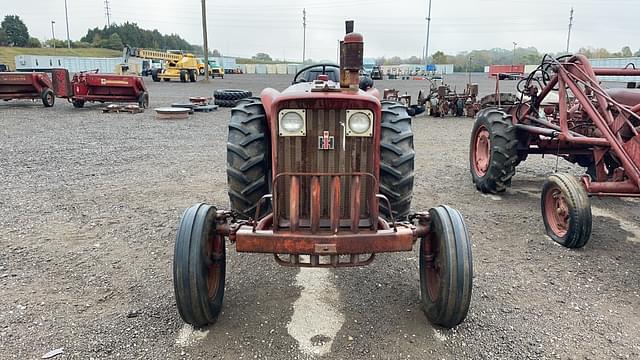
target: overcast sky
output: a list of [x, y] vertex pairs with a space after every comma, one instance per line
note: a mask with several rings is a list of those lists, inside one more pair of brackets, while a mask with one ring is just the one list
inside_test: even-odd
[[[307, 58], [335, 60], [337, 40], [344, 35], [344, 19], [354, 19], [356, 31], [362, 33], [365, 39], [365, 57], [422, 55], [426, 38], [427, 0], [366, 1], [362, 0], [309, 0], [221, 1], [207, 0], [209, 47], [218, 49], [225, 55], [250, 56], [258, 52], [268, 52], [273, 58], [301, 59], [303, 42], [302, 19], [303, 7], [307, 12]], [[574, 23], [571, 42], [572, 52], [583, 46], [604, 47], [611, 51], [618, 51], [627, 44], [634, 52], [640, 49], [640, 0], [433, 0], [429, 54], [441, 50], [451, 54], [466, 50], [500, 47], [511, 49], [514, 41], [523, 47], [535, 46], [540, 51], [558, 52], [565, 50], [570, 7], [574, 6]], [[111, 21], [117, 23], [128, 21], [137, 23], [141, 28], [156, 29], [163, 33], [177, 33], [191, 43], [202, 44], [201, 0], [110, 0]], [[32, 35], [41, 39], [51, 38], [51, 20], [55, 21], [55, 38], [66, 38], [64, 7], [64, 0], [0, 0], [0, 15], [17, 14], [24, 20]], [[88, 28], [106, 25], [104, 0], [67, 0], [71, 40], [77, 40], [86, 33]]]

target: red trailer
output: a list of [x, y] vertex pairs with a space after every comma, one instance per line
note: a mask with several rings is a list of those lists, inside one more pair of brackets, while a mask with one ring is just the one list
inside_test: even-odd
[[98, 101], [101, 102], [137, 102], [141, 108], [147, 108], [149, 101], [148, 93], [145, 84], [140, 76], [130, 75], [100, 74], [96, 72], [94, 73], [83, 72], [74, 75], [71, 82], [72, 88], [72, 95], [69, 97], [74, 107], [79, 108], [83, 107], [86, 102]]
[[51, 80], [47, 74], [42, 72], [22, 73], [24, 72], [4, 72], [0, 74], [0, 99], [7, 101], [14, 99], [41, 99], [45, 107], [52, 107], [55, 101], [55, 97]]
[[524, 75], [525, 65], [523, 64], [518, 64], [514, 65], [489, 65], [489, 77], [500, 76], [500, 79], [506, 79], [508, 75]]

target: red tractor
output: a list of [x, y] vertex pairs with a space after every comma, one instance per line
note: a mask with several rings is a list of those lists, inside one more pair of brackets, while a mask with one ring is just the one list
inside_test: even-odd
[[7, 101], [14, 99], [41, 99], [44, 107], [52, 107], [55, 102], [55, 96], [52, 81], [46, 73], [40, 72], [24, 73], [26, 72], [2, 72], [0, 75], [0, 99]]
[[542, 186], [541, 207], [546, 232], [553, 240], [566, 247], [577, 248], [584, 246], [590, 238], [592, 221], [589, 196], [640, 197], [640, 89], [637, 83], [628, 81], [627, 88], [604, 89], [597, 76], [640, 77], [640, 70], [630, 66], [621, 69], [609, 68], [592, 68], [587, 58], [580, 54], [556, 59], [546, 56], [539, 68], [517, 84], [518, 94], [500, 93], [497, 79], [496, 93], [489, 102], [485, 99], [481, 102], [488, 106], [477, 114], [470, 142], [470, 169], [473, 181], [479, 190], [486, 193], [504, 192], [510, 185], [518, 164], [525, 160], [529, 154], [552, 154], [587, 168], [586, 174], [579, 179], [565, 174], [552, 174]]
[[[411, 251], [416, 240], [420, 241], [419, 262], [420, 286], [424, 311], [431, 323], [453, 328], [467, 316], [472, 288], [472, 262], [471, 243], [464, 220], [458, 211], [447, 206], [439, 206], [424, 212], [410, 214], [414, 174], [414, 153], [411, 120], [404, 105], [390, 101], [380, 101], [378, 90], [370, 88], [365, 91], [359, 87], [359, 71], [362, 65], [363, 36], [353, 32], [353, 21], [347, 21], [347, 35], [341, 43], [341, 66], [322, 64], [308, 67], [295, 74], [294, 84], [282, 92], [270, 88], [263, 90], [260, 97], [244, 99], [232, 110], [227, 147], [228, 190], [232, 210], [221, 210], [211, 205], [197, 204], [186, 210], [182, 216], [176, 238], [173, 267], [175, 295], [179, 313], [184, 321], [197, 327], [214, 324], [221, 309], [224, 294], [226, 238], [239, 252], [270, 253], [280, 265], [299, 267], [349, 267], [366, 265], [372, 262], [376, 253]], [[317, 73], [316, 78], [309, 82], [308, 73]]]

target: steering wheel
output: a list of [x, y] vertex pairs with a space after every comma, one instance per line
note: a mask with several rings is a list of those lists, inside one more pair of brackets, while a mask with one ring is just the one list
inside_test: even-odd
[[326, 63], [321, 63], [323, 64], [314, 64], [303, 68], [296, 73], [293, 80], [292, 84], [295, 84], [301, 82], [305, 82], [305, 80], [299, 80], [300, 75], [309, 70], [313, 68], [322, 67], [322, 73], [320, 74], [327, 74], [326, 69], [328, 67], [340, 69], [338, 65]]

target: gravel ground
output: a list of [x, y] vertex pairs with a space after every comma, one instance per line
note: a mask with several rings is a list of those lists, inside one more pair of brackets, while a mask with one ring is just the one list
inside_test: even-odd
[[[175, 229], [183, 209], [200, 200], [226, 207], [225, 141], [229, 110], [195, 114], [187, 121], [157, 121], [150, 110], [142, 114], [102, 114], [98, 103], [78, 110], [60, 99], [51, 110], [27, 101], [0, 103], [0, 299], [0, 359], [36, 359], [52, 349], [65, 348], [56, 359], [82, 359], [101, 358], [136, 359], [224, 358], [229, 359], [383, 358], [494, 359], [579, 359], [640, 358], [640, 205], [635, 199], [592, 199], [594, 222], [591, 241], [584, 249], [571, 251], [554, 244], [545, 235], [539, 208], [539, 194], [544, 178], [555, 171], [556, 159], [533, 156], [519, 167], [511, 189], [499, 197], [477, 193], [469, 178], [467, 155], [472, 119], [416, 117], [413, 123], [417, 160], [414, 209], [423, 210], [441, 203], [458, 208], [466, 218], [473, 241], [475, 279], [471, 310], [465, 322], [452, 331], [432, 327], [420, 310], [417, 252], [379, 255], [370, 267], [330, 270], [283, 268], [267, 255], [238, 254], [229, 246], [225, 303], [218, 324], [199, 332], [183, 324], [175, 308], [171, 271]], [[245, 88], [257, 93], [268, 85], [282, 90], [290, 80], [290, 76], [231, 75], [208, 84], [148, 83], [152, 107], [164, 106], [198, 95], [211, 95], [213, 88]], [[423, 81], [377, 81], [378, 88], [393, 87], [416, 95]], [[482, 75], [473, 75], [483, 93], [491, 92], [494, 84]], [[579, 174], [583, 171], [561, 160], [557, 171]], [[467, 79], [461, 74], [447, 79], [461, 90]]]

